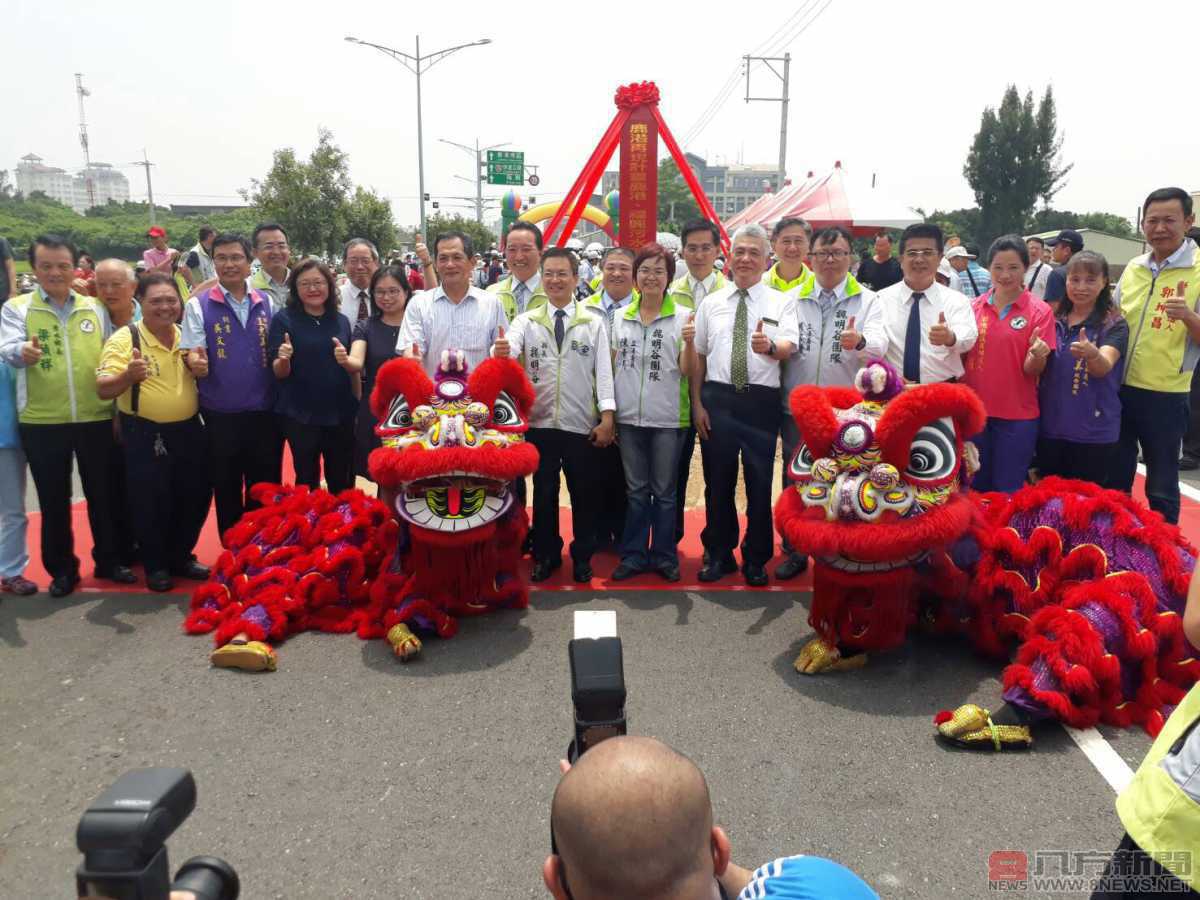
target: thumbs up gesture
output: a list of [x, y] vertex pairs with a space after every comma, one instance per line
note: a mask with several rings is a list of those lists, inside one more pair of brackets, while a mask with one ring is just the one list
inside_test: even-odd
[[1185, 297], [1187, 282], [1180, 282], [1176, 288], [1174, 294], [1164, 302], [1164, 309], [1170, 321], [1185, 321], [1196, 315], [1188, 306]]
[[956, 337], [953, 332], [946, 323], [944, 312], [940, 312], [938, 322], [931, 327], [928, 337], [930, 344], [938, 346], [952, 347], [956, 341]]
[[290, 334], [285, 332], [284, 340], [277, 351], [277, 359], [291, 361], [293, 354], [293, 347], [290, 338]]
[[35, 336], [29, 341], [21, 343], [21, 353], [22, 361], [27, 365], [34, 365], [39, 362], [43, 354], [38, 338]]
[[204, 347], [198, 347], [189, 352], [187, 361], [189, 369], [194, 377], [198, 378], [205, 377], [209, 374], [209, 366], [207, 354], [207, 349]]
[[759, 319], [751, 336], [751, 349], [756, 353], [767, 355], [771, 352], [771, 341], [763, 331], [763, 320]]
[[855, 330], [855, 316], [849, 316], [840, 338], [840, 343], [843, 350], [849, 351], [856, 350], [862, 340], [862, 335]]
[[1100, 355], [1100, 351], [1098, 347], [1088, 339], [1085, 329], [1082, 326], [1079, 330], [1076, 340], [1070, 344], [1069, 350], [1074, 358], [1090, 361], [1096, 358]]
[[344, 367], [349, 359], [348, 354], [344, 346], [338, 338], [334, 337], [333, 342], [334, 356], [336, 361], [339, 365]]
[[1030, 329], [1029, 354], [1036, 359], [1042, 359], [1049, 355], [1050, 351], [1049, 347], [1042, 339], [1035, 328], [1031, 324]]
[[695, 313], [693, 310], [689, 315], [687, 321], [683, 327], [681, 334], [682, 339], [685, 343], [690, 344], [694, 342], [696, 330], [695, 321]]
[[505, 327], [499, 326], [497, 330], [497, 336], [494, 342], [492, 350], [492, 356], [499, 358], [509, 358], [511, 355], [511, 348], [510, 343], [505, 335]]
[[139, 383], [146, 380], [149, 373], [147, 363], [138, 348], [133, 348], [131, 352], [131, 358], [126, 370], [126, 376], [129, 381], [133, 383]]

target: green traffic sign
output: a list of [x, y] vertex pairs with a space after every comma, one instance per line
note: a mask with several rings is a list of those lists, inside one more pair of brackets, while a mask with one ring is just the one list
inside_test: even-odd
[[488, 150], [487, 155], [487, 183], [494, 185], [521, 185], [524, 181], [524, 151], [504, 151]]

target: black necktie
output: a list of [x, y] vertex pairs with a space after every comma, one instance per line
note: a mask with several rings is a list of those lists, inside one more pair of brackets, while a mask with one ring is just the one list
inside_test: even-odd
[[905, 344], [903, 366], [903, 377], [910, 382], [920, 382], [920, 359], [921, 337], [920, 302], [924, 295], [920, 292], [913, 292], [911, 299], [911, 307], [905, 339]]
[[561, 352], [565, 334], [565, 310], [560, 309], [556, 311], [555, 316], [554, 334], [559, 352]]
[[367, 293], [361, 290], [358, 295], [358, 301], [357, 322], [361, 322], [369, 317], [369, 311], [367, 299]]

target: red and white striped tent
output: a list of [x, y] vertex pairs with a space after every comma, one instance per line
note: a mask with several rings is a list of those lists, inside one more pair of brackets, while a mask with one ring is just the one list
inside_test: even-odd
[[882, 228], [899, 229], [924, 220], [915, 210], [890, 196], [884, 190], [857, 179], [847, 177], [839, 162], [827, 175], [808, 179], [796, 189], [786, 190], [778, 195], [768, 195], [774, 202], [758, 204], [767, 197], [761, 198], [733, 219], [726, 223], [727, 231], [747, 222], [755, 222], [769, 228], [781, 219], [793, 216], [803, 217], [814, 229], [840, 224], [857, 236], [867, 236]]

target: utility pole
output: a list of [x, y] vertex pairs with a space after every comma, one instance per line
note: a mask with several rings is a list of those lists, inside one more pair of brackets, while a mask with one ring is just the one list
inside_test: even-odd
[[345, 41], [376, 49], [400, 63], [416, 75], [416, 93], [418, 152], [418, 171], [420, 202], [420, 233], [423, 239], [428, 240], [430, 236], [426, 235], [423, 146], [423, 127], [421, 81], [422, 74], [442, 59], [458, 50], [470, 47], [491, 44], [491, 38], [485, 38], [468, 43], [458, 45], [424, 55], [421, 53], [419, 36], [415, 36], [415, 55], [389, 47], [362, 40], [352, 36], [346, 36]]
[[[782, 191], [785, 179], [787, 142], [787, 127], [789, 96], [790, 54], [786, 52], [782, 57], [761, 57], [745, 55], [746, 85], [746, 102], [756, 101], [777, 102], [781, 103], [781, 125], [777, 191]], [[762, 62], [782, 83], [781, 95], [777, 97], [751, 97], [750, 92], [750, 66], [753, 61]], [[777, 63], [781, 64], [781, 71], [775, 67]]]
[[143, 160], [139, 161], [134, 161], [132, 165], [143, 167], [145, 171], [147, 187], [150, 226], [153, 227], [156, 223], [156, 219], [150, 168], [155, 165], [147, 159], [145, 148], [143, 150]]
[[484, 181], [484, 174], [485, 166], [483, 154], [490, 150], [498, 149], [502, 147], [509, 146], [508, 142], [481, 148], [477, 137], [473, 147], [445, 139], [439, 138], [439, 141], [458, 148], [473, 156], [475, 163], [474, 181], [476, 188], [475, 204], [476, 208], [476, 220], [479, 224], [483, 224], [483, 197], [482, 188]]
[[75, 74], [79, 113], [80, 142], [85, 155], [85, 182], [88, 195], [88, 204], [90, 208], [96, 205], [94, 180], [90, 158], [90, 152], [85, 113], [84, 98], [91, 94], [83, 85], [81, 72]]

